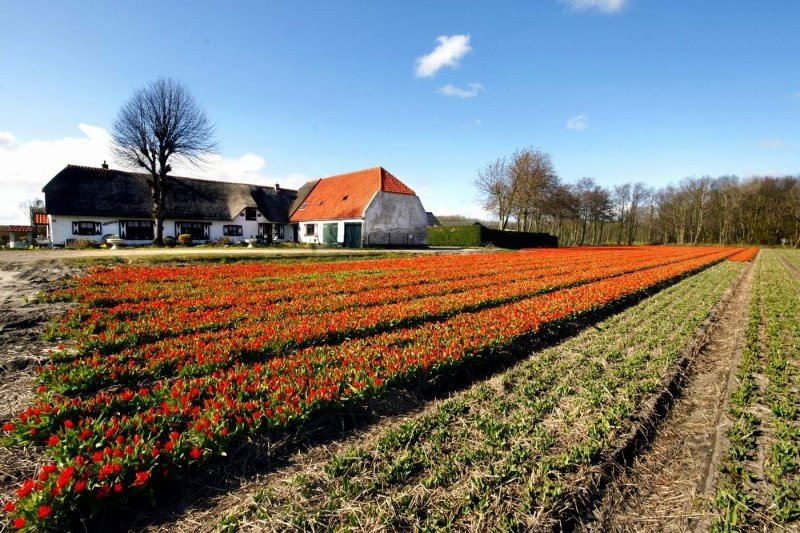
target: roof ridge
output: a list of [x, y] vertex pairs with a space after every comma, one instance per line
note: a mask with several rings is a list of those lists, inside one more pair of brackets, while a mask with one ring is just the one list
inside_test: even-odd
[[379, 166], [373, 166], [375, 167], [370, 167], [358, 170], [337, 174], [325, 176], [317, 179], [324, 179], [337, 178], [357, 174], [365, 173], [370, 171], [379, 170], [377, 171], [386, 170]]
[[[229, 184], [250, 186], [268, 189], [275, 190], [274, 186], [264, 185], [251, 183], [228, 181], [216, 180], [183, 176], [169, 175], [166, 177], [187, 180], [210, 183], [220, 183]], [[138, 175], [148, 177], [149, 173], [130, 171], [126, 170], [86, 166], [86, 165], [67, 164], [67, 167], [79, 168], [91, 170], [104, 171], [110, 171], [132, 175]], [[297, 189], [290, 189], [281, 187], [280, 190], [283, 191], [297, 192]]]

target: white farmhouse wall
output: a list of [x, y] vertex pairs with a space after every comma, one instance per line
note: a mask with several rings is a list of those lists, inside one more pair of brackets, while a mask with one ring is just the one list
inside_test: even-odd
[[362, 231], [362, 237], [366, 245], [427, 245], [427, 216], [420, 200], [416, 195], [403, 194], [379, 191], [373, 198], [365, 211], [364, 224]]
[[[337, 241], [340, 245], [344, 243], [344, 227], [345, 223], [362, 223], [365, 221], [360, 218], [350, 218], [352, 219], [320, 220], [306, 221], [297, 223], [299, 232], [298, 241], [307, 244], [321, 244], [324, 242], [323, 229], [324, 224], [336, 223], [338, 225], [337, 230]], [[314, 235], [306, 235], [306, 224], [314, 224]]]
[[[50, 229], [52, 242], [57, 245], [64, 245], [67, 240], [88, 239], [100, 244], [104, 235], [120, 234], [119, 222], [120, 218], [88, 216], [50, 215]], [[258, 223], [268, 223], [263, 215], [254, 220], [246, 220], [244, 213], [230, 221], [216, 221], [181, 219], [166, 219], [163, 223], [163, 235], [177, 237], [176, 228], [177, 222], [210, 222], [209, 241], [215, 241], [223, 238], [224, 225], [242, 225], [242, 237], [226, 237], [234, 242], [258, 235]], [[76, 221], [86, 221], [99, 222], [101, 226], [101, 235], [73, 235], [72, 223]], [[284, 224], [284, 239], [276, 239], [277, 242], [292, 241], [294, 237], [291, 224]], [[136, 240], [126, 239], [126, 245], [145, 245], [150, 244], [151, 240]], [[123, 218], [123, 220], [136, 220], [133, 218]]]

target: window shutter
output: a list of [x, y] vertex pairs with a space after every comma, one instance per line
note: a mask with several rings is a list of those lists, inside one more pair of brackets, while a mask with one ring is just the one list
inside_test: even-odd
[[205, 225], [204, 223], [204, 237], [205, 239], [209, 239], [210, 237], [210, 228], [211, 224], [210, 223], [206, 223]]
[[120, 221], [119, 224], [119, 231], [120, 235], [119, 236], [124, 239], [128, 237], [126, 237], [127, 229], [127, 221]]
[[101, 235], [102, 233], [101, 223], [100, 222], [96, 222], [94, 223], [95, 235]]
[[72, 224], [72, 234], [75, 235], [79, 234], [79, 224], [77, 221], [73, 221]]

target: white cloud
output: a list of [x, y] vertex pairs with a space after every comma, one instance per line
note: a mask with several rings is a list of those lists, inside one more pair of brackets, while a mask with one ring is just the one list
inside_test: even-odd
[[[24, 224], [28, 222], [18, 206], [23, 202], [36, 198], [43, 198], [42, 187], [57, 173], [68, 164], [72, 164], [99, 167], [105, 160], [114, 168], [111, 152], [111, 137], [105, 129], [81, 123], [78, 127], [84, 135], [47, 141], [43, 140], [20, 141], [10, 132], [0, 131], [0, 186], [3, 190], [0, 200], [0, 224]], [[308, 179], [299, 173], [277, 177], [265, 172], [266, 162], [264, 158], [255, 154], [248, 153], [236, 158], [231, 158], [219, 155], [209, 157], [207, 163], [198, 168], [189, 169], [176, 166], [174, 174], [209, 179], [273, 185], [277, 182], [286, 188], [297, 188]]]
[[480, 119], [475, 119], [474, 121], [474, 125], [478, 126], [482, 125], [482, 120]]
[[176, 167], [174, 174], [219, 181], [225, 181], [256, 184], [273, 186], [276, 182], [283, 188], [296, 189], [308, 181], [308, 177], [299, 173], [292, 173], [281, 176], [277, 176], [266, 173], [266, 160], [257, 154], [247, 153], [237, 158], [230, 158], [219, 155], [210, 155], [199, 168], [186, 168]]
[[4, 131], [0, 131], [0, 148], [5, 148], [9, 149], [13, 147], [16, 143], [16, 139], [14, 135], [10, 132]]
[[438, 89], [439, 93], [449, 97], [453, 97], [465, 99], [469, 98], [473, 98], [478, 95], [478, 93], [484, 89], [483, 85], [479, 83], [467, 83], [468, 88], [466, 89], [458, 87], [452, 84], [448, 84]]
[[433, 51], [428, 54], [417, 59], [415, 73], [417, 77], [433, 77], [441, 68], [448, 67], [456, 68], [459, 64], [461, 59], [472, 50], [469, 35], [453, 35], [451, 36], [439, 36], [436, 40], [438, 44]]
[[759, 144], [762, 148], [782, 148], [787, 146], [787, 142], [785, 140], [778, 138], [774, 138], [770, 139], [765, 139], [760, 141]]
[[43, 198], [42, 188], [48, 180], [68, 163], [98, 166], [105, 160], [110, 160], [110, 137], [106, 131], [101, 128], [82, 123], [78, 126], [83, 136], [66, 137], [52, 141], [35, 140], [26, 142], [19, 140], [10, 132], [0, 132], [0, 184], [4, 190], [0, 198], [0, 224], [29, 223], [18, 207], [20, 203], [36, 198]]
[[497, 219], [497, 214], [487, 211], [480, 205], [472, 201], [458, 199], [451, 196], [445, 197], [430, 192], [424, 195], [423, 202], [426, 211], [432, 211], [435, 215], [450, 216], [459, 215], [464, 217], [487, 221]]
[[797, 92], [790, 95], [790, 98], [796, 99], [800, 99], [800, 92]]
[[627, 0], [559, 0], [564, 4], [568, 5], [572, 9], [576, 11], [595, 11], [605, 13], [616, 13], [622, 10], [627, 5]]
[[572, 130], [581, 131], [585, 130], [588, 126], [588, 116], [584, 114], [570, 117], [566, 123], [566, 128]]

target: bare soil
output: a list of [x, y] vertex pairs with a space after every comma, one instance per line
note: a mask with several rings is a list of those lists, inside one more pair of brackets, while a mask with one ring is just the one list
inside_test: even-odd
[[734, 374], [742, 355], [754, 269], [751, 263], [739, 278], [718, 314], [707, 343], [687, 368], [686, 381], [667, 418], [663, 420], [649, 446], [641, 451], [629, 466], [617, 475], [608, 487], [591, 520], [583, 525], [584, 530], [619, 531], [707, 531], [710, 524], [709, 505], [714, 496], [716, 465], [726, 445], [725, 435], [730, 422], [726, 417], [729, 395], [735, 387]]
[[[60, 262], [51, 260], [32, 263], [0, 263], [0, 422], [5, 421], [30, 404], [35, 394], [36, 382], [36, 366], [47, 358], [48, 350], [55, 348], [57, 344], [43, 340], [42, 335], [49, 321], [66, 310], [67, 304], [40, 303], [36, 297], [37, 293], [51, 289], [53, 281], [80, 274], [80, 270], [66, 266]], [[32, 447], [20, 450], [0, 447], [0, 500], [25, 478], [34, 472], [40, 453]]]

